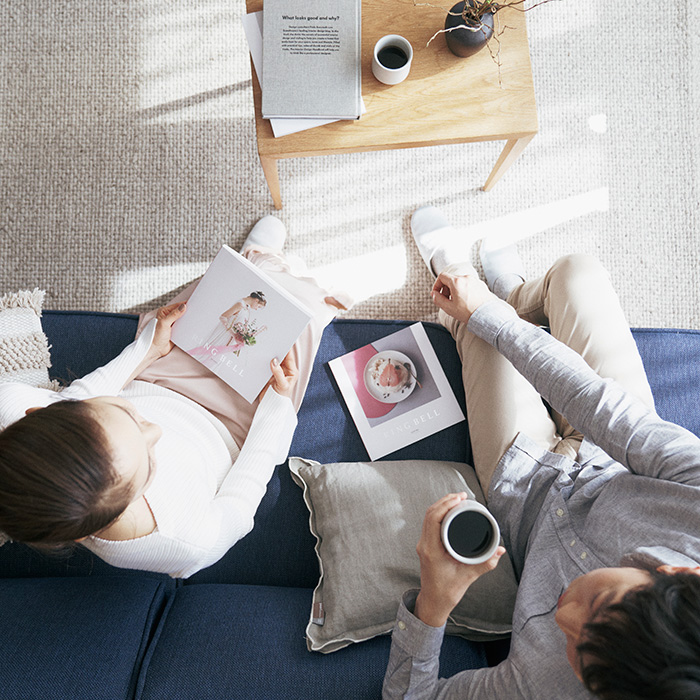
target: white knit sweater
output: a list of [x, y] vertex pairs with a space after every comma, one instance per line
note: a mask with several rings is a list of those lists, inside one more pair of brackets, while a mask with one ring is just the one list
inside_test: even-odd
[[186, 578], [219, 560], [228, 549], [252, 529], [254, 516], [275, 466], [286, 458], [297, 421], [291, 401], [271, 390], [266, 393], [255, 414], [248, 436], [240, 451], [221, 422], [198, 404], [175, 392], [146, 382], [132, 381], [124, 387], [125, 382], [144, 357], [152, 341], [155, 325], [153, 320], [138, 338], [114, 360], [57, 392], [17, 383], [0, 384], [0, 430], [23, 417], [28, 407], [43, 407], [63, 399], [84, 399], [97, 396], [118, 395], [128, 399], [145, 418], [161, 427], [163, 433], [155, 448], [156, 474], [144, 495], [157, 524], [153, 533], [135, 539], [115, 541], [92, 536], [83, 542], [86, 547], [114, 566], [166, 573], [173, 577]]

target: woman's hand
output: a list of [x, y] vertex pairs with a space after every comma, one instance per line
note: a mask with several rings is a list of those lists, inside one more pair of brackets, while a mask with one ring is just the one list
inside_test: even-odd
[[448, 494], [428, 508], [424, 519], [421, 537], [417, 547], [421, 571], [421, 588], [415, 604], [415, 615], [429, 626], [440, 627], [446, 622], [449, 615], [462, 598], [470, 585], [485, 573], [495, 568], [505, 551], [504, 547], [499, 547], [494, 555], [486, 562], [476, 565], [468, 565], [459, 562], [449, 555], [442, 542], [440, 533], [442, 521], [451, 509], [467, 498], [467, 493]]
[[167, 355], [174, 346], [171, 340], [171, 333], [173, 324], [184, 315], [186, 308], [186, 303], [177, 303], [169, 306], [160, 307], [157, 312], [156, 317], [156, 327], [153, 339], [149, 353], [153, 361], [154, 360]]
[[170, 339], [171, 335], [172, 325], [180, 318], [184, 315], [186, 308], [186, 303], [176, 303], [169, 306], [159, 308], [156, 313], [156, 327], [151, 345], [147, 353], [139, 364], [125, 381], [124, 386], [137, 377], [154, 362], [160, 358], [168, 354], [174, 345]]
[[271, 387], [276, 393], [286, 397], [291, 398], [292, 392], [298, 380], [299, 372], [291, 352], [286, 356], [281, 363], [275, 358], [272, 359], [270, 364], [272, 373], [272, 377], [260, 394], [260, 399], [262, 399], [267, 390]]
[[433, 303], [449, 315], [462, 322], [467, 323], [476, 309], [484, 303], [498, 298], [491, 293], [485, 283], [473, 275], [457, 276], [441, 273], [434, 283], [431, 294]]

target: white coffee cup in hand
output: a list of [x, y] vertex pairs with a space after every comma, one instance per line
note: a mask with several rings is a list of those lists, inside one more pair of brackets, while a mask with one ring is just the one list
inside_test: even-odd
[[500, 530], [497, 522], [487, 508], [475, 500], [468, 498], [448, 511], [441, 524], [441, 538], [447, 552], [456, 560], [466, 564], [478, 564], [488, 561], [497, 550], [500, 540]]

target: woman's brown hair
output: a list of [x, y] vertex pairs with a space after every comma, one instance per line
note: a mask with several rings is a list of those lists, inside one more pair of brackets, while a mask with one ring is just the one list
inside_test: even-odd
[[60, 401], [29, 414], [0, 433], [0, 530], [14, 540], [35, 545], [64, 545], [102, 530], [119, 517], [129, 504], [131, 497], [131, 485], [122, 481], [114, 466], [108, 440], [90, 405], [80, 401]]

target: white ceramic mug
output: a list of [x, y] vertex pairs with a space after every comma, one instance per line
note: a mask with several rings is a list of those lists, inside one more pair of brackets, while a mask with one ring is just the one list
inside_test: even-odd
[[[372, 63], [372, 71], [377, 80], [388, 85], [395, 85], [405, 80], [409, 73], [413, 56], [413, 50], [411, 44], [403, 37], [399, 35], [386, 35], [375, 44]], [[379, 54], [384, 51], [389, 53], [382, 54], [384, 61], [391, 65], [386, 65], [380, 60]]]
[[450, 510], [442, 521], [441, 530], [442, 541], [448, 553], [458, 561], [467, 564], [479, 564], [488, 560], [495, 552], [499, 545], [500, 539], [500, 530], [497, 522], [487, 508], [475, 500], [468, 498]]

